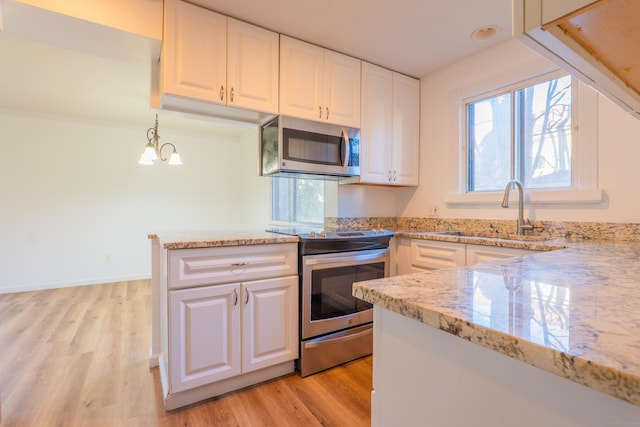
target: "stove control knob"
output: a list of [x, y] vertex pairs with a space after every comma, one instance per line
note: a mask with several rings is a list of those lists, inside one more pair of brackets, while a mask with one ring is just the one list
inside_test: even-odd
[[324, 230], [320, 230], [318, 234], [320, 235], [318, 236], [322, 238], [326, 237], [326, 232]]
[[309, 238], [314, 238], [316, 237], [316, 233], [314, 231], [310, 231], [309, 236]]

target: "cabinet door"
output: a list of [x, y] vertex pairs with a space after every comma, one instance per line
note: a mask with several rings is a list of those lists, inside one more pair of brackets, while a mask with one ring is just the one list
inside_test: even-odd
[[367, 183], [388, 184], [391, 177], [391, 160], [392, 150], [391, 146], [392, 138], [392, 101], [393, 75], [392, 71], [367, 63], [362, 63], [362, 108], [361, 131], [361, 149], [360, 154], [361, 170], [360, 181]]
[[392, 180], [392, 184], [399, 185], [418, 185], [419, 157], [419, 112], [420, 96], [419, 81], [414, 79], [394, 72], [393, 81], [393, 127]]
[[463, 266], [466, 264], [466, 245], [459, 243], [413, 239], [411, 242], [411, 267], [426, 270]]
[[322, 101], [324, 118], [327, 122], [339, 125], [360, 128], [361, 78], [361, 60], [335, 52], [324, 50], [323, 65], [324, 69], [323, 76], [323, 94]]
[[241, 374], [240, 307], [239, 300], [240, 285], [230, 284], [180, 290], [169, 292], [170, 303], [169, 308], [169, 388], [171, 393], [182, 391]]
[[298, 275], [279, 278], [243, 283], [242, 328], [242, 369], [244, 373], [292, 360], [298, 358]]
[[218, 103], [226, 104], [226, 44], [227, 18], [223, 15], [177, 0], [164, 0], [165, 7], [162, 52], [162, 93]]
[[228, 22], [227, 62], [227, 84], [228, 92], [227, 101], [228, 105], [240, 107], [274, 114], [278, 113], [279, 34], [230, 18]]
[[281, 35], [280, 40], [280, 113], [286, 115], [320, 121], [323, 117], [322, 98], [323, 49], [319, 47]]
[[507, 258], [526, 255], [536, 252], [526, 249], [512, 248], [477, 245], [468, 244], [466, 254], [466, 264], [469, 265], [487, 261], [494, 261]]

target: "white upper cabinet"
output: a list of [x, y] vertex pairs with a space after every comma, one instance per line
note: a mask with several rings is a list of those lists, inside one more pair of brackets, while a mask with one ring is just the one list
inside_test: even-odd
[[[230, 110], [223, 110], [214, 106], [232, 106], [267, 114], [278, 114], [278, 104], [279, 34], [248, 24], [179, 0], [165, 0], [163, 43], [161, 59], [159, 107], [169, 109], [232, 118], [235, 113]], [[247, 113], [246, 118], [257, 121], [265, 115]]]
[[360, 182], [364, 183], [403, 186], [418, 186], [419, 167], [419, 81], [395, 72], [367, 63], [362, 63], [361, 171]]
[[417, 186], [419, 178], [419, 126], [420, 90], [419, 81], [398, 73], [393, 73], [393, 122], [392, 181], [393, 185], [400, 185]]
[[390, 162], [392, 155], [393, 121], [393, 106], [391, 101], [393, 94], [393, 72], [389, 70], [364, 62], [362, 66], [362, 106], [361, 129], [361, 148], [360, 152], [361, 170], [360, 181], [368, 183], [388, 184], [391, 178], [390, 173], [391, 167]]
[[228, 105], [277, 114], [278, 110], [279, 43], [279, 34], [233, 19], [228, 17], [227, 64]]
[[162, 93], [181, 96], [206, 101], [220, 103], [227, 103], [224, 95], [226, 84], [226, 49], [227, 17], [178, 0], [165, 0], [165, 7], [162, 52], [161, 58], [162, 64]]
[[360, 128], [360, 60], [282, 35], [280, 41], [280, 113], [295, 117]]

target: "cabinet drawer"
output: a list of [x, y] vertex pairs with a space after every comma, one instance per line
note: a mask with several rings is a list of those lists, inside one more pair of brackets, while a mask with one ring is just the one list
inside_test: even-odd
[[416, 267], [420, 269], [438, 269], [465, 265], [465, 245], [457, 243], [423, 240], [415, 239], [411, 241], [411, 267]]
[[176, 289], [208, 284], [216, 284], [237, 282], [283, 276], [296, 275], [298, 267], [297, 258], [297, 243], [289, 243], [285, 244], [259, 245], [170, 250], [168, 254], [168, 289]]

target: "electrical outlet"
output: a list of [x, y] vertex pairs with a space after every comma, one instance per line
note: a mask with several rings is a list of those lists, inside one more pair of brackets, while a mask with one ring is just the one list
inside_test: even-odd
[[104, 256], [104, 263], [112, 263], [112, 259], [111, 255], [107, 255], [109, 254], [105, 255]]
[[432, 217], [438, 217], [439, 215], [439, 209], [437, 205], [430, 205], [429, 208], [429, 216]]

